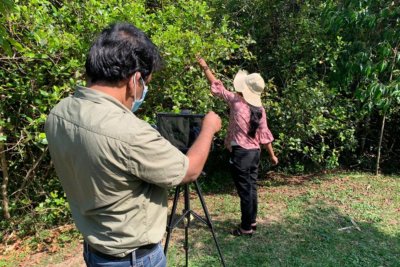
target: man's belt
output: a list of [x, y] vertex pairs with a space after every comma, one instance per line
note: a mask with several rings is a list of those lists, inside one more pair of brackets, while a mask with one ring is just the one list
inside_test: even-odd
[[118, 257], [106, 254], [103, 253], [95, 249], [89, 245], [87, 245], [89, 251], [98, 256], [102, 258], [107, 260], [116, 261], [120, 260], [120, 261], [124, 260], [128, 260], [131, 258], [131, 254], [134, 253], [136, 254], [136, 258], [140, 258], [146, 255], [152, 251], [158, 244], [149, 244], [139, 247], [139, 248], [123, 257]]

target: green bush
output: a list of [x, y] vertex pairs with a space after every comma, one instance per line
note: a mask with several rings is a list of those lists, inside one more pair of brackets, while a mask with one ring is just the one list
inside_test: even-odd
[[[62, 189], [54, 172], [47, 149], [47, 141], [44, 133], [43, 126], [50, 109], [63, 98], [73, 93], [76, 84], [85, 84], [84, 65], [86, 54], [93, 39], [105, 26], [118, 21], [129, 21], [147, 33], [159, 48], [165, 61], [165, 69], [156, 75], [150, 85], [149, 97], [138, 115], [150, 122], [154, 122], [156, 112], [165, 111], [179, 112], [183, 108], [191, 108], [196, 112], [203, 113], [211, 109], [220, 109], [209, 93], [209, 88], [200, 70], [195, 64], [195, 54], [199, 52], [212, 62], [212, 67], [219, 71], [224, 69], [223, 60], [234, 58], [241, 60], [251, 56], [246, 49], [249, 39], [241, 36], [227, 26], [227, 21], [223, 18], [220, 24], [214, 24], [210, 16], [211, 9], [206, 3], [191, 0], [187, 1], [164, 1], [162, 5], [151, 6], [145, 1], [63, 1], [16, 1], [14, 9], [0, 17], [1, 25], [5, 25], [6, 32], [0, 30], [1, 40], [10, 44], [9, 50], [4, 44], [1, 49], [0, 88], [0, 116], [1, 138], [10, 178], [6, 188], [10, 199], [10, 210], [12, 217], [27, 216], [27, 221], [22, 226], [33, 222], [41, 226], [50, 226], [69, 220], [65, 199], [62, 193]], [[230, 75], [238, 68], [234, 66], [222, 73]], [[173, 100], [170, 107], [164, 106], [167, 100]], [[11, 228], [18, 226], [12, 222], [8, 224]]]

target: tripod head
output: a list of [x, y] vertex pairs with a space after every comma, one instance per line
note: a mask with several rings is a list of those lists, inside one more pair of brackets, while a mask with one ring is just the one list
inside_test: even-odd
[[157, 113], [157, 128], [161, 135], [169, 141], [173, 145], [177, 148], [185, 154], [199, 135], [201, 129], [202, 121], [204, 114], [191, 114], [191, 112], [187, 110], [183, 110], [180, 114], [170, 113]]

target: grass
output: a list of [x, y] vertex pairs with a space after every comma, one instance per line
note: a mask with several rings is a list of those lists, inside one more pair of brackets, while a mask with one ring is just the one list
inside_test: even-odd
[[[400, 266], [400, 177], [378, 177], [361, 174], [337, 174], [312, 177], [273, 177], [260, 181], [259, 196], [260, 200], [258, 230], [251, 238], [235, 238], [227, 233], [238, 224], [240, 216], [239, 201], [232, 186], [228, 192], [205, 195], [206, 203], [211, 215], [224, 258], [227, 266]], [[189, 266], [221, 266], [216, 247], [209, 229], [201, 223], [194, 223], [189, 230]], [[183, 248], [184, 230], [177, 229], [172, 233], [177, 239], [169, 246], [168, 261], [171, 266], [185, 266], [185, 252]], [[202, 210], [195, 193], [191, 202], [192, 209], [203, 215]]]
[[[259, 208], [258, 231], [251, 237], [234, 237], [228, 234], [239, 222], [240, 216], [239, 201], [231, 181], [221, 176], [219, 186], [211, 188], [203, 180], [201, 186], [223, 256], [227, 266], [365, 266], [400, 266], [400, 176], [383, 176], [377, 177], [366, 174], [352, 173], [311, 176], [285, 176], [275, 174], [259, 181]], [[189, 231], [189, 266], [222, 266], [211, 232], [207, 226], [197, 220], [192, 220]], [[169, 266], [185, 266], [184, 229], [182, 222], [173, 230], [167, 256]], [[63, 250], [42, 256], [36, 265], [28, 266], [48, 266], [65, 258], [64, 250], [68, 250], [68, 245], [79, 246], [76, 235], [70, 242], [67, 235]], [[18, 266], [24, 253], [20, 253], [21, 257], [0, 256], [0, 266]], [[204, 214], [195, 190], [191, 189], [191, 208], [200, 215]], [[177, 210], [178, 216], [183, 208], [182, 195]], [[43, 234], [44, 240], [48, 234]]]

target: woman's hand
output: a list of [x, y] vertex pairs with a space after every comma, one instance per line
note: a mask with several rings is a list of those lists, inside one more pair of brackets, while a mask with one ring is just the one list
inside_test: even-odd
[[211, 70], [208, 66], [205, 60], [198, 54], [197, 53], [196, 58], [199, 64], [207, 78], [210, 83], [211, 84], [217, 80], [213, 74]]
[[270, 157], [270, 159], [273, 165], [277, 165], [279, 161], [277, 157], [275, 155], [274, 151], [272, 147], [272, 143], [267, 143], [269, 144], [265, 144], [265, 148], [266, 148]]
[[273, 165], [277, 165], [279, 161], [277, 157], [274, 155], [270, 157], [270, 159]]
[[196, 58], [200, 66], [203, 70], [207, 70], [208, 68], [208, 66], [206, 62], [200, 55], [196, 55]]

